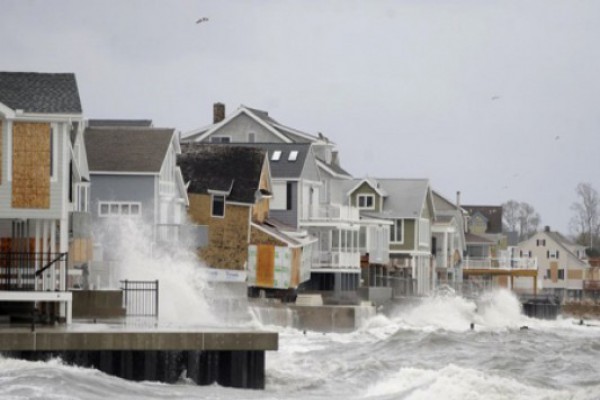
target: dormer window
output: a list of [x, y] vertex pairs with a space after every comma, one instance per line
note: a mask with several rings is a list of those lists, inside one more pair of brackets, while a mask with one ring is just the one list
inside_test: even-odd
[[297, 161], [298, 151], [294, 150], [289, 153], [288, 161]]
[[283, 153], [279, 150], [275, 150], [272, 154], [271, 160], [274, 161], [279, 161], [281, 157], [281, 153]]
[[366, 209], [373, 210], [375, 207], [375, 200], [374, 195], [370, 194], [359, 194], [357, 200], [359, 210], [360, 209]]
[[225, 196], [221, 195], [212, 195], [212, 204], [211, 215], [214, 217], [224, 217], [225, 211]]

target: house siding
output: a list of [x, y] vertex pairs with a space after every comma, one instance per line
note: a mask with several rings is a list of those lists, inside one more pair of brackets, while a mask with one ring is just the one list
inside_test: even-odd
[[403, 225], [403, 232], [404, 244], [396, 244], [390, 243], [390, 252], [407, 251], [413, 251], [415, 248], [415, 220], [411, 219], [405, 219]]
[[374, 212], [381, 212], [380, 201], [380, 197], [373, 189], [370, 185], [364, 182], [351, 194], [351, 205], [358, 208], [358, 195], [363, 194], [370, 194], [374, 195], [374, 206], [375, 206], [374, 210], [367, 210]]
[[207, 225], [209, 234], [208, 245], [199, 252], [200, 256], [211, 268], [244, 270], [248, 255], [249, 225], [249, 206], [225, 204], [225, 216], [221, 218], [211, 217], [211, 196], [203, 194], [189, 194], [190, 205], [188, 212], [193, 222], [200, 225]]
[[[56, 147], [55, 153], [56, 161], [53, 181], [48, 178], [48, 195], [49, 203], [47, 208], [33, 208], [13, 207], [13, 185], [15, 181], [8, 181], [8, 162], [15, 163], [8, 159], [9, 151], [13, 152], [9, 147], [8, 137], [12, 134], [13, 126], [23, 123], [16, 121], [12, 123], [3, 120], [2, 128], [3, 136], [2, 144], [3, 164], [2, 172], [3, 176], [0, 186], [0, 218], [21, 219], [58, 219], [66, 217], [67, 208], [64, 203], [69, 202], [66, 198], [68, 191], [68, 184], [63, 180], [68, 179], [69, 174], [65, 172], [69, 165], [70, 158], [68, 148], [68, 135], [67, 124], [63, 123], [52, 124], [56, 129], [55, 137], [57, 142], [52, 145]], [[45, 188], [39, 191], [46, 197]], [[15, 179], [15, 171], [13, 164], [12, 175]], [[39, 203], [35, 200], [34, 205], [45, 205]], [[21, 199], [16, 203], [21, 205]], [[20, 185], [18, 178], [16, 185]], [[49, 126], [51, 124], [43, 124]]]
[[[269, 213], [270, 200], [267, 198], [262, 198], [256, 202], [256, 203], [252, 208], [252, 218], [256, 221], [262, 223], [268, 217]], [[259, 185], [259, 189], [267, 191], [271, 190], [268, 177], [268, 171], [267, 162], [264, 162], [262, 170]]]
[[254, 227], [251, 227], [251, 231], [250, 244], [256, 244], [254, 245], [262, 244], [266, 244], [283, 247], [287, 247], [287, 244], [260, 230]]
[[281, 139], [256, 121], [245, 114], [241, 114], [220, 128], [201, 142], [210, 143], [212, 137], [228, 136], [231, 137], [231, 142], [237, 143], [241, 142], [244, 143], [248, 142], [248, 133], [252, 131], [255, 135], [255, 142], [264, 142], [268, 143], [279, 142], [284, 142]]
[[155, 206], [154, 201], [156, 176], [113, 175], [91, 175], [90, 202], [90, 211], [95, 220], [99, 218], [99, 201], [141, 202], [142, 206], [142, 216], [145, 221], [153, 224], [155, 221]]
[[294, 227], [298, 227], [298, 209], [299, 205], [298, 198], [298, 181], [291, 181], [291, 210], [275, 210], [271, 209], [269, 212], [269, 216], [287, 225]]
[[3, 169], [4, 171], [3, 164], [4, 160], [3, 156], [4, 152], [3, 144], [4, 130], [3, 128], [4, 124], [2, 120], [0, 120], [0, 185], [2, 185], [3, 179]]

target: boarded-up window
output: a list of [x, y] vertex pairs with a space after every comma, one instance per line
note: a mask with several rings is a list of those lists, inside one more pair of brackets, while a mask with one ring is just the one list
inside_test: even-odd
[[2, 170], [3, 164], [3, 148], [2, 144], [3, 134], [3, 123], [4, 122], [0, 121], [0, 184], [2, 184], [2, 174], [3, 168]]
[[51, 126], [46, 123], [29, 123], [17, 122], [13, 124], [12, 175], [12, 208], [39, 208], [46, 209], [50, 207], [51, 150]]
[[274, 281], [274, 269], [275, 253], [273, 245], [257, 245], [258, 253], [256, 271], [256, 285], [260, 287], [273, 287]]

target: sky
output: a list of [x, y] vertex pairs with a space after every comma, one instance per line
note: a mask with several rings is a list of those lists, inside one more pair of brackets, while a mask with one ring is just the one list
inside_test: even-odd
[[242, 105], [266, 110], [278, 122], [309, 133], [321, 132], [337, 144], [343, 166], [356, 177], [429, 178], [433, 188], [450, 199], [460, 190], [463, 204], [498, 205], [510, 199], [528, 202], [541, 214], [542, 224], [569, 234], [570, 206], [576, 200], [575, 187], [580, 182], [588, 182], [600, 191], [600, 2], [569, 0], [470, 1], [464, 0], [363, 0], [125, 1], [0, 0], [0, 71], [75, 72], [86, 118], [151, 118], [158, 127], [172, 127], [184, 132], [212, 123], [212, 103], [224, 102], [229, 114]]

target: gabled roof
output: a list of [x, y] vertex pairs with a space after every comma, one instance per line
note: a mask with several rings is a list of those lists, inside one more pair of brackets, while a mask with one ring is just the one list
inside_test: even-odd
[[22, 72], [0, 72], [0, 102], [13, 110], [22, 110], [29, 113], [72, 114], [82, 114], [82, 109], [76, 79], [74, 73], [44, 73]]
[[194, 140], [201, 141], [234, 119], [241, 114], [245, 114], [260, 124], [284, 142], [289, 143], [312, 143], [321, 140], [317, 137], [309, 134], [286, 126], [278, 122], [269, 116], [267, 111], [256, 109], [242, 105], [233, 113], [226, 117], [223, 121], [187, 132], [181, 136], [185, 140]]
[[432, 190], [433, 199], [435, 208], [438, 213], [442, 214], [447, 213], [451, 213], [453, 214], [460, 209], [461, 213], [466, 211], [461, 207], [458, 207], [456, 204], [449, 200], [445, 197], [435, 190]]
[[471, 244], [490, 245], [494, 244], [495, 242], [489, 239], [482, 236], [467, 232], [466, 234], [465, 232], [465, 240], [467, 244]]
[[89, 119], [88, 122], [88, 127], [152, 127], [152, 120], [146, 119]]
[[[271, 174], [272, 178], [300, 178], [308, 155], [310, 151], [310, 143], [233, 143], [231, 144], [220, 144], [220, 146], [228, 146], [247, 147], [260, 149], [266, 152], [270, 163]], [[273, 153], [280, 150], [280, 156], [278, 160], [273, 160]], [[295, 160], [290, 160], [290, 154], [296, 151], [296, 156]]]
[[113, 128], [87, 128], [85, 132], [85, 140], [90, 172], [106, 172], [159, 173], [174, 135], [174, 128], [161, 128], [115, 127]]
[[478, 212], [482, 214], [488, 221], [488, 227], [486, 233], [502, 233], [502, 206], [490, 206], [468, 205], [464, 205], [463, 207], [471, 216]]
[[[410, 219], [419, 218], [422, 210], [426, 203], [430, 190], [429, 181], [426, 179], [385, 179], [371, 178], [379, 183], [380, 187], [387, 193], [387, 197], [385, 197], [383, 205], [383, 211], [379, 213], [363, 213], [364, 215], [377, 217], [399, 219]], [[351, 180], [352, 187], [354, 186], [358, 180]], [[432, 201], [431, 203], [432, 209], [434, 209]]]
[[259, 189], [262, 170], [266, 154], [264, 150], [246, 147], [195, 143], [182, 144], [182, 153], [178, 158], [178, 163], [180, 167], [185, 181], [189, 182], [188, 193], [207, 194], [211, 191], [229, 191], [226, 201], [254, 204], [256, 200], [256, 195]]
[[350, 189], [346, 195], [349, 196], [356, 190], [365, 183], [371, 187], [377, 194], [383, 197], [387, 197], [387, 192], [382, 188], [380, 186], [377, 181], [371, 178], [364, 178], [358, 182], [352, 189]]
[[327, 163], [323, 160], [317, 157], [315, 157], [318, 166], [323, 170], [327, 172], [331, 175], [335, 177], [341, 178], [348, 179], [352, 178], [352, 175], [338, 165], [331, 163]]

